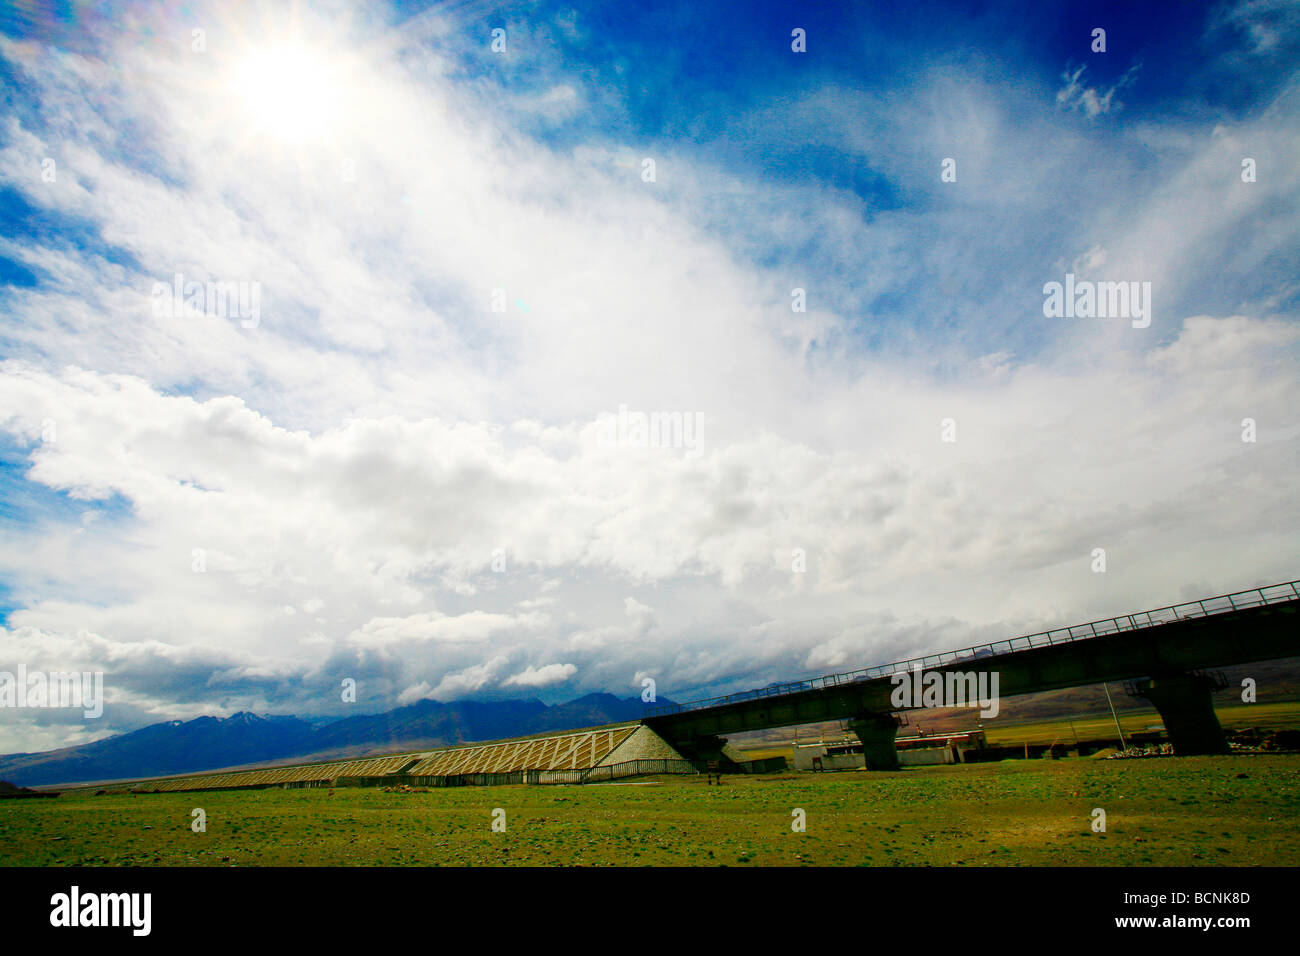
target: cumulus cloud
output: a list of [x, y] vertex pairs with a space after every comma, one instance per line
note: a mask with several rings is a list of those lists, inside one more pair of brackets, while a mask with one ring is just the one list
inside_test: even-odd
[[574, 664], [560, 664], [556, 663], [535, 668], [531, 665], [520, 672], [509, 677], [503, 682], [503, 686], [541, 687], [566, 681], [578, 671]]
[[502, 614], [492, 614], [476, 611], [453, 617], [449, 617], [434, 611], [398, 618], [374, 618], [350, 635], [351, 642], [359, 646], [381, 647], [404, 642], [485, 642], [496, 632], [512, 628], [523, 630], [535, 629], [547, 620], [543, 615], [533, 614], [518, 617]]
[[452, 698], [476, 692], [490, 685], [509, 661], [503, 656], [496, 656], [478, 665], [471, 666], [445, 676], [429, 695], [435, 699]]

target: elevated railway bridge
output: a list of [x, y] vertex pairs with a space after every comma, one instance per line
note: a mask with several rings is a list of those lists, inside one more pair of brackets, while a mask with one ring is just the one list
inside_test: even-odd
[[1209, 669], [1300, 655], [1300, 581], [1293, 581], [888, 664], [651, 710], [642, 721], [691, 760], [721, 760], [726, 734], [843, 719], [861, 741], [868, 769], [895, 769], [899, 766], [894, 741], [899, 722], [896, 713], [924, 706], [919, 700], [899, 708], [892, 698], [900, 674], [919, 670], [943, 674], [997, 673], [1000, 698], [1112, 681], [1126, 681], [1158, 709], [1176, 754], [1227, 753], [1228, 744], [1213, 708], [1212, 693], [1219, 687]]

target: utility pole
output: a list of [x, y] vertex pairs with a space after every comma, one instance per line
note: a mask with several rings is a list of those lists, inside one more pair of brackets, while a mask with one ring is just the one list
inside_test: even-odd
[[1126, 750], [1127, 748], [1119, 721], [1114, 708], [1112, 699], [1109, 691], [1108, 682], [1103, 682], [1103, 684], [1110, 709], [1120, 740], [1121, 746], [1121, 750]]

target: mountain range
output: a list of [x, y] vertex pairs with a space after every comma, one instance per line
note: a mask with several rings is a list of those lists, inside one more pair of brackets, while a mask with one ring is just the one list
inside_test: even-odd
[[637, 698], [624, 699], [598, 692], [556, 706], [533, 700], [439, 702], [425, 700], [384, 713], [351, 717], [323, 724], [292, 716], [263, 716], [242, 712], [226, 718], [209, 717], [159, 723], [87, 744], [40, 753], [0, 755], [0, 779], [24, 786], [108, 781], [251, 766], [270, 762], [301, 762], [422, 749], [574, 729], [639, 719], [651, 707], [672, 703], [664, 698], [649, 706]]

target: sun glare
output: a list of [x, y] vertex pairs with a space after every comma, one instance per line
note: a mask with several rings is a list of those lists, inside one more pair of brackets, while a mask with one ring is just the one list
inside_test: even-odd
[[337, 98], [332, 68], [327, 59], [296, 45], [284, 45], [252, 52], [235, 68], [233, 82], [246, 115], [260, 128], [277, 139], [288, 142], [301, 142], [321, 136], [329, 126]]

